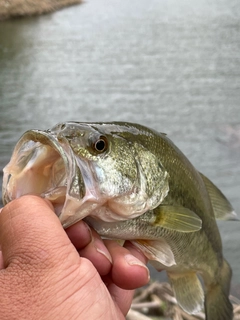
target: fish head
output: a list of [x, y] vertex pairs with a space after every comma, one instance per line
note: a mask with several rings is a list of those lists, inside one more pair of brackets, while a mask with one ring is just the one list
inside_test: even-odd
[[3, 191], [3, 201], [6, 203], [25, 194], [35, 194], [47, 199], [52, 202], [55, 211], [65, 228], [88, 216], [104, 221], [115, 221], [132, 219], [158, 206], [166, 196], [168, 192], [168, 174], [158, 158], [147, 148], [140, 143], [138, 139], [139, 129], [122, 124], [106, 123], [89, 123], [67, 122], [56, 125], [52, 129], [44, 131], [34, 130], [27, 131], [20, 139], [16, 146], [9, 164], [4, 168]]

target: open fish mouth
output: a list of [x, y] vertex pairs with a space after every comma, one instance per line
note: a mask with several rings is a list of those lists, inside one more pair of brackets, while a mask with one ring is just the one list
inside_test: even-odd
[[59, 217], [64, 226], [64, 220], [67, 219], [69, 224], [73, 224], [75, 219], [79, 220], [83, 217], [77, 217], [76, 212], [81, 204], [85, 194], [85, 185], [79, 168], [77, 165], [75, 157], [66, 139], [58, 136], [57, 132], [50, 131], [30, 130], [25, 133], [20, 139], [16, 145], [10, 163], [4, 168], [3, 189], [3, 202], [5, 204], [23, 195], [32, 194], [40, 196], [47, 199], [52, 203], [55, 212]]

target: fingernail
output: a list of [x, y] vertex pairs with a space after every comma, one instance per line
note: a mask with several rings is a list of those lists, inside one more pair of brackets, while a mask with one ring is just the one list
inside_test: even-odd
[[142, 262], [134, 256], [130, 254], [126, 254], [128, 255], [125, 255], [125, 261], [131, 266], [139, 266], [143, 267], [147, 270], [148, 274], [148, 277], [150, 277], [149, 270], [143, 262]]
[[98, 253], [99, 253], [105, 256], [112, 265], [112, 258], [110, 254], [104, 245], [100, 240], [96, 239], [94, 241], [94, 245]]
[[131, 265], [137, 265], [142, 266], [146, 268], [145, 264], [138, 259], [134, 256], [130, 254], [126, 254], [128, 255], [125, 255], [125, 259], [128, 264]]

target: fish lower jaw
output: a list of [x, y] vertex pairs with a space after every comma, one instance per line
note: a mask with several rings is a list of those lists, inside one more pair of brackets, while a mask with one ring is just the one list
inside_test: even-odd
[[66, 228], [87, 217], [93, 218], [96, 221], [109, 223], [113, 222], [124, 221], [134, 218], [134, 217], [130, 215], [122, 214], [122, 215], [117, 212], [113, 211], [108, 205], [107, 199], [103, 198], [97, 198], [86, 196], [80, 200], [76, 198], [66, 195], [64, 206], [60, 209], [61, 211], [59, 215], [56, 211], [56, 205], [55, 207], [55, 211], [59, 216], [61, 222], [64, 228]]
[[67, 188], [66, 186], [59, 186], [61, 187], [57, 187], [52, 190], [45, 193], [41, 194], [41, 197], [46, 199], [52, 203], [54, 210], [57, 216], [59, 216], [60, 215], [63, 208], [64, 204], [66, 200], [66, 196]]
[[67, 194], [66, 197], [64, 204], [61, 210], [60, 214], [58, 214], [60, 221], [64, 228], [67, 228], [72, 225], [88, 216], [90, 216], [95, 212], [101, 208], [103, 204], [104, 203], [99, 200], [95, 199], [90, 199], [86, 197], [82, 198], [84, 199], [79, 199], [71, 196]]

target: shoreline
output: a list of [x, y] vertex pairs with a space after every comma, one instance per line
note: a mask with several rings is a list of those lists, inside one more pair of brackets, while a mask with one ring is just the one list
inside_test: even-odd
[[0, 2], [0, 21], [3, 20], [19, 17], [39, 15], [52, 12], [62, 8], [76, 4], [82, 3], [82, 0], [44, 0], [40, 1], [36, 0], [27, 0], [29, 1], [21, 0], [4, 0]]

